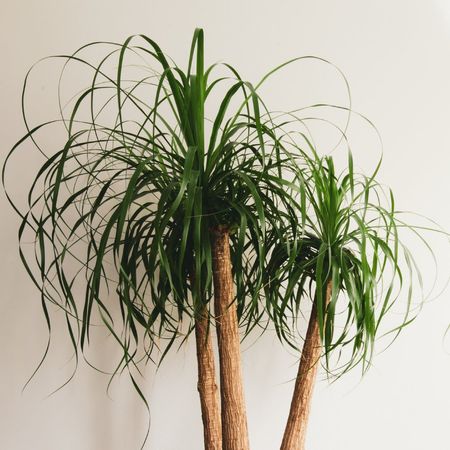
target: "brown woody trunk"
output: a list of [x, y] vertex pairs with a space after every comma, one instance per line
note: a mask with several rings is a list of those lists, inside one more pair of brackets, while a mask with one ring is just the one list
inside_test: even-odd
[[218, 391], [216, 380], [214, 356], [210, 331], [208, 312], [205, 308], [195, 323], [195, 331], [197, 352], [198, 372], [198, 384], [197, 386], [200, 398], [204, 436], [204, 446], [205, 450], [222, 450], [222, 436], [220, 410]]
[[[317, 318], [316, 301], [314, 301], [302, 352], [288, 419], [280, 450], [304, 450], [307, 425], [309, 416], [312, 396], [320, 358], [322, 349]], [[331, 296], [331, 281], [328, 281], [326, 291], [326, 305], [329, 301]]]
[[240, 346], [236, 304], [234, 300], [229, 241], [229, 233], [227, 228], [218, 226], [212, 232], [212, 246], [216, 326], [220, 361], [220, 379], [223, 450], [248, 450], [249, 446], [245, 404], [242, 380]]

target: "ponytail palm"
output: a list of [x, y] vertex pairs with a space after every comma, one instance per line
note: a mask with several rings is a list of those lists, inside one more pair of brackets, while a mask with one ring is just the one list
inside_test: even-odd
[[[400, 293], [406, 290], [406, 307], [400, 323], [391, 330], [394, 336], [413, 319], [412, 298], [415, 279], [422, 283], [413, 258], [398, 236], [406, 226], [395, 209], [392, 193], [386, 194], [376, 179], [379, 165], [370, 177], [355, 175], [351, 155], [346, 170], [337, 175], [332, 157], [319, 157], [307, 138], [308, 152], [301, 149], [293, 130], [304, 123], [295, 113], [270, 115], [258, 93], [259, 86], [274, 72], [302, 58], [293, 59], [269, 72], [256, 87], [242, 79], [234, 68], [224, 63], [205, 68], [203, 31], [195, 30], [186, 69], [176, 66], [153, 40], [143, 35], [129, 37], [123, 44], [105, 43], [88, 44], [73, 54], [54, 57], [64, 62], [61, 80], [74, 64], [90, 75], [89, 85], [60, 107], [61, 118], [31, 127], [24, 112], [28, 75], [24, 84], [23, 107], [27, 133], [8, 155], [3, 171], [4, 183], [11, 157], [32, 142], [45, 158], [30, 187], [24, 211], [8, 193], [8, 198], [22, 219], [19, 231], [20, 255], [26, 269], [41, 294], [42, 307], [50, 333], [53, 304], [63, 311], [76, 359], [85, 354], [100, 320], [123, 351], [113, 375], [127, 368], [140, 395], [145, 400], [134, 375], [141, 361], [153, 361], [157, 350], [161, 361], [177, 340], [181, 344], [194, 331], [198, 366], [198, 384], [206, 450], [248, 450], [249, 446], [240, 360], [240, 324], [248, 334], [254, 327], [267, 327], [267, 315], [281, 340], [297, 348], [297, 324], [307, 296], [313, 301], [282, 450], [303, 450], [308, 413], [319, 359], [324, 356], [325, 367], [339, 376], [358, 364], [367, 370], [384, 317], [398, 303]], [[39, 143], [44, 132], [49, 136], [62, 128], [65, 134], [55, 151], [45, 151]], [[216, 328], [220, 367], [220, 400], [218, 395], [211, 330]], [[84, 54], [103, 45], [107, 50], [100, 63], [92, 63]], [[29, 252], [30, 236], [34, 246]]]
[[[16, 145], [8, 157], [3, 172], [4, 179], [9, 158], [32, 141], [45, 158], [28, 193], [28, 207], [24, 212], [10, 200], [22, 219], [19, 234], [22, 262], [41, 294], [43, 310], [50, 330], [51, 320], [49, 305], [54, 304], [63, 310], [76, 357], [87, 349], [96, 320], [100, 319], [122, 348], [123, 355], [115, 371], [138, 369], [138, 361], [152, 359], [154, 347], [164, 344], [163, 357], [188, 324], [188, 333], [195, 328], [199, 374], [199, 389], [204, 427], [205, 449], [248, 449], [248, 437], [240, 366], [238, 317], [251, 328], [261, 316], [259, 297], [266, 274], [267, 232], [275, 239], [283, 239], [288, 223], [295, 230], [294, 201], [281, 174], [293, 165], [276, 136], [276, 127], [267, 115], [263, 121], [260, 111], [263, 105], [253, 86], [243, 81], [232, 67], [224, 65], [227, 75], [212, 77], [219, 68], [216, 64], [205, 70], [203, 31], [195, 30], [187, 68], [183, 70], [168, 59], [157, 44], [146, 36], [130, 37], [122, 45], [105, 43], [109, 50], [99, 64], [90, 63], [82, 54], [98, 43], [83, 47], [73, 55], [56, 57], [66, 60], [62, 77], [70, 64], [78, 65], [91, 73], [91, 84], [61, 109], [61, 119], [30, 127], [26, 119], [28, 133]], [[40, 134], [60, 125], [65, 128], [65, 138], [53, 154], [46, 153], [38, 143]], [[220, 361], [221, 406], [218, 400], [210, 328], [215, 324], [217, 329]], [[219, 98], [210, 122], [205, 121], [205, 106], [217, 90]], [[131, 64], [139, 56], [145, 75], [136, 80], [127, 74], [136, 68]], [[30, 256], [23, 247], [31, 234], [34, 238], [34, 253]], [[84, 286], [84, 296], [79, 296], [79, 285]], [[133, 384], [142, 396], [134, 376]], [[278, 271], [271, 276], [275, 282]]]
[[400, 229], [410, 228], [420, 237], [414, 228], [406, 225], [395, 208], [392, 191], [386, 194], [376, 179], [380, 164], [371, 176], [359, 176], [353, 172], [353, 162], [350, 154], [347, 167], [341, 174], [337, 174], [332, 156], [321, 157], [311, 148], [311, 159], [305, 159], [309, 167], [298, 174], [299, 183], [303, 186], [308, 213], [302, 216], [305, 222], [301, 247], [294, 262], [279, 247], [272, 253], [270, 265], [274, 267], [285, 267], [285, 289], [272, 285], [269, 294], [277, 297], [272, 299], [270, 313], [280, 337], [295, 346], [295, 326], [305, 297], [312, 297], [312, 308], [306, 333], [290, 410], [281, 448], [283, 450], [303, 450], [313, 388], [320, 357], [324, 355], [325, 368], [338, 377], [360, 363], [364, 371], [370, 366], [375, 339], [381, 332], [383, 319], [401, 298], [400, 294], [404, 292], [406, 297], [400, 322], [388, 331], [393, 337], [415, 317], [412, 306], [413, 286], [421, 287], [421, 276], [410, 252], [400, 239]]

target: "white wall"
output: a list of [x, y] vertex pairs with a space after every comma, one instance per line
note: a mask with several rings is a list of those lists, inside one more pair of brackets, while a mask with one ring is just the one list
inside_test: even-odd
[[[68, 52], [92, 40], [121, 40], [130, 34], [143, 33], [153, 37], [178, 61], [184, 63], [192, 31], [197, 25], [205, 28], [209, 62], [223, 59], [239, 67], [246, 78], [256, 81], [267, 69], [292, 56], [314, 54], [331, 60], [345, 72], [352, 87], [354, 107], [374, 121], [384, 138], [385, 150], [381, 179], [393, 188], [399, 208], [421, 212], [450, 230], [449, 194], [450, 152], [450, 4], [449, 0], [309, 1], [234, 1], [95, 1], [18, 0], [2, 3], [0, 21], [2, 158], [24, 131], [20, 114], [20, 93], [22, 80], [29, 65], [45, 55]], [[18, 220], [2, 196], [0, 331], [0, 448], [6, 450], [118, 450], [140, 448], [147, 417], [126, 376], [112, 385], [110, 400], [105, 393], [106, 378], [82, 365], [73, 381], [55, 395], [45, 398], [70, 372], [70, 348], [61, 326], [53, 330], [53, 344], [46, 364], [22, 395], [20, 390], [39, 360], [46, 343], [46, 332], [37, 294], [20, 263], [16, 243]], [[309, 450], [391, 450], [449, 450], [448, 428], [450, 421], [450, 343], [443, 338], [450, 319], [449, 292], [426, 306], [418, 320], [405, 331], [391, 348], [376, 357], [374, 367], [362, 381], [356, 371], [332, 385], [322, 380], [316, 389], [308, 438]], [[201, 424], [196, 390], [194, 350], [192, 343], [170, 356], [157, 374], [148, 367], [146, 392], [150, 400], [152, 425], [147, 450], [197, 450], [201, 448]], [[273, 336], [267, 336], [252, 346], [245, 342], [244, 366], [252, 449], [275, 450], [279, 444], [296, 372], [296, 358], [280, 348]], [[307, 84], [298, 84], [297, 98], [287, 95], [298, 79], [289, 75], [269, 94], [271, 107], [283, 109], [303, 104], [313, 93], [339, 96], [324, 78], [309, 76]], [[363, 169], [373, 161], [363, 145], [354, 147], [355, 158]], [[92, 358], [103, 363], [116, 351], [107, 345], [106, 350], [94, 349]], [[21, 170], [33, 173], [33, 161], [24, 156]], [[449, 260], [443, 253], [442, 275], [450, 274]], [[11, 186], [23, 190], [19, 169]], [[32, 106], [35, 117], [46, 108], [44, 104]], [[365, 142], [358, 134], [358, 143]]]

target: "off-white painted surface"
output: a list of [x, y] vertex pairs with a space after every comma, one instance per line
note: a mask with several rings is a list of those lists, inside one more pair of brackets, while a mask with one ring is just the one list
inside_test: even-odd
[[[354, 107], [374, 121], [384, 138], [385, 153], [381, 179], [395, 190], [399, 208], [415, 210], [435, 219], [446, 229], [450, 229], [449, 189], [450, 161], [450, 4], [447, 0], [313, 1], [179, 1], [92, 1], [21, 0], [1, 3], [1, 158], [24, 132], [20, 114], [20, 89], [25, 72], [34, 61], [46, 55], [70, 52], [90, 40], [122, 40], [130, 34], [145, 33], [155, 38], [172, 57], [184, 64], [194, 26], [205, 27], [208, 61], [226, 60], [240, 68], [245, 78], [256, 81], [269, 68], [295, 55], [314, 54], [335, 62], [345, 73], [351, 83]], [[146, 415], [126, 376], [112, 385], [110, 400], [105, 393], [107, 378], [82, 365], [73, 381], [56, 395], [44, 398], [70, 374], [70, 348], [62, 327], [56, 325], [49, 359], [23, 395], [20, 390], [38, 362], [46, 343], [46, 332], [37, 294], [19, 262], [16, 243], [18, 221], [1, 193], [1, 206], [0, 383], [0, 450], [138, 450], [144, 434]], [[308, 439], [308, 450], [449, 450], [448, 425], [450, 421], [450, 343], [442, 338], [450, 319], [449, 292], [426, 306], [418, 320], [403, 333], [393, 347], [376, 357], [374, 367], [361, 382], [357, 371], [331, 385], [320, 381], [316, 390]], [[150, 367], [147, 372], [146, 391], [150, 401], [152, 425], [147, 450], [200, 450], [202, 434], [197, 390], [193, 342], [171, 355], [156, 375]], [[243, 356], [252, 450], [273, 450], [278, 448], [289, 404], [297, 360], [280, 347], [273, 336], [267, 336], [255, 344], [245, 343]], [[298, 68], [267, 94], [271, 107], [282, 109], [303, 105], [318, 96], [331, 102], [343, 100], [342, 93], [323, 76], [306, 75]], [[359, 166], [364, 169], [374, 161], [372, 155], [363, 144], [366, 135], [356, 133], [353, 151]], [[118, 351], [106, 344], [91, 351], [93, 359], [101, 364]], [[8, 180], [17, 191], [24, 190], [20, 171]], [[31, 157], [24, 156], [22, 162], [25, 174], [37, 170]], [[35, 117], [48, 106], [44, 103], [32, 107]], [[442, 274], [450, 273], [449, 260], [442, 259]], [[45, 79], [36, 90], [48, 88]], [[287, 92], [298, 86], [295, 98]]]

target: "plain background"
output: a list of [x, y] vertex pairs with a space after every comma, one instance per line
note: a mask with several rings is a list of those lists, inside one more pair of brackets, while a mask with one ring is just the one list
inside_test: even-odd
[[[273, 66], [293, 56], [314, 54], [332, 61], [343, 70], [351, 84], [354, 108], [368, 116], [377, 126], [384, 140], [384, 162], [379, 177], [395, 191], [399, 208], [419, 212], [436, 220], [446, 229], [450, 229], [449, 189], [450, 161], [450, 6], [449, 0], [309, 1], [158, 1], [80, 0], [76, 2], [50, 0], [2, 2], [0, 22], [1, 44], [1, 158], [24, 132], [19, 109], [22, 80], [29, 66], [43, 56], [70, 52], [87, 42], [98, 40], [120, 41], [130, 34], [143, 33], [153, 37], [174, 59], [184, 64], [193, 29], [199, 25], [205, 28], [208, 61], [225, 60], [240, 68], [245, 78], [256, 81]], [[0, 352], [0, 448], [6, 450], [127, 450], [139, 448], [145, 433], [147, 414], [125, 375], [113, 384], [109, 398], [105, 392], [108, 378], [81, 364], [73, 382], [51, 397], [46, 396], [70, 374], [70, 349], [62, 327], [55, 327], [50, 355], [45, 365], [22, 395], [21, 388], [36, 366], [45, 347], [47, 336], [38, 296], [19, 261], [16, 240], [18, 220], [1, 193], [0, 198], [2, 214], [0, 240], [1, 255]], [[307, 443], [308, 450], [391, 450], [449, 450], [448, 425], [450, 421], [450, 343], [443, 337], [450, 320], [449, 292], [426, 305], [417, 321], [404, 331], [392, 347], [375, 357], [373, 368], [362, 380], [357, 370], [332, 385], [321, 379], [316, 389]], [[199, 450], [202, 446], [201, 420], [196, 389], [196, 371], [193, 342], [171, 355], [157, 373], [150, 366], [146, 372], [145, 391], [151, 407], [151, 431], [146, 450]], [[254, 450], [275, 450], [279, 445], [293, 386], [297, 357], [281, 348], [273, 336], [267, 335], [261, 341], [243, 343], [243, 361], [251, 443]], [[272, 107], [283, 109], [307, 104], [316, 95], [340, 102], [338, 87], [328, 82], [327, 69], [305, 76], [296, 70], [276, 85], [277, 91], [268, 93]], [[16, 172], [9, 177], [10, 189], [24, 190], [22, 174], [35, 172], [32, 159], [24, 155]], [[369, 169], [374, 159], [359, 132], [353, 150], [358, 166]], [[105, 346], [92, 350], [96, 361], [105, 361], [118, 351], [105, 341]], [[449, 274], [448, 247], [442, 247], [441, 275]], [[44, 103], [32, 107], [36, 119], [48, 106]], [[424, 278], [432, 276], [431, 266], [425, 265]]]

